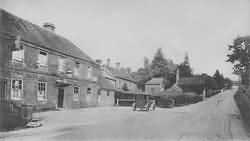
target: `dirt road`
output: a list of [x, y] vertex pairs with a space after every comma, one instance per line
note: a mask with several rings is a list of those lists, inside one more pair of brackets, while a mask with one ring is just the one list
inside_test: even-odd
[[73, 110], [68, 110], [56, 112], [46, 112], [35, 115], [44, 119], [44, 126], [39, 128], [21, 130], [9, 133], [0, 134], [2, 140], [33, 140], [51, 140], [55, 141], [80, 140], [108, 140], [106, 141], [115, 140], [166, 140], [189, 141], [201, 140], [205, 141], [214, 140], [218, 141], [219, 140], [250, 140], [246, 134], [239, 116], [239, 112], [234, 102], [233, 97], [236, 90], [227, 91], [199, 103], [183, 107], [168, 109], [156, 109], [156, 111], [144, 112], [133, 112], [131, 108], [127, 107], [111, 107], [93, 108]]

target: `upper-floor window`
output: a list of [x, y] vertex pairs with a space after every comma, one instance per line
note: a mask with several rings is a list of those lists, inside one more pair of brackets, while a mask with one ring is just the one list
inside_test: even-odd
[[13, 50], [12, 51], [12, 61], [19, 62], [23, 62], [24, 60], [24, 50], [23, 46], [20, 46], [20, 48], [16, 48]]
[[41, 66], [47, 66], [48, 64], [48, 53], [44, 51], [40, 51], [38, 57], [38, 64]]
[[81, 62], [75, 62], [74, 75], [77, 76], [79, 75], [80, 63]]
[[76, 86], [74, 86], [73, 89], [73, 99], [74, 101], [78, 101], [79, 100], [80, 92], [80, 87]]
[[61, 72], [65, 72], [65, 58], [59, 58], [58, 61], [58, 71]]
[[41, 81], [38, 82], [38, 86], [37, 97], [38, 101], [42, 101], [47, 100], [47, 82]]
[[14, 100], [20, 100], [22, 96], [23, 86], [23, 81], [21, 80], [14, 79], [12, 80], [11, 81], [11, 99]]
[[88, 66], [87, 74], [87, 78], [90, 79], [92, 78], [92, 70], [93, 72], [92, 67]]

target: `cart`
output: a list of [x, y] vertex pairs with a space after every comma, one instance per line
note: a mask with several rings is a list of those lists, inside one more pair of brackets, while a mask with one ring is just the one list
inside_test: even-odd
[[144, 111], [155, 110], [156, 106], [155, 105], [155, 100], [153, 99], [148, 95], [145, 95], [139, 94], [135, 96], [135, 101], [132, 105], [133, 111], [140, 110], [140, 111]]

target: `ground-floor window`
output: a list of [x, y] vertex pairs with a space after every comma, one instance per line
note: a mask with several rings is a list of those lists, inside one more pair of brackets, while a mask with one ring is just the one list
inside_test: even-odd
[[20, 100], [22, 98], [23, 86], [23, 81], [21, 80], [11, 80], [11, 99], [14, 100]]
[[107, 92], [107, 96], [111, 95], [109, 93], [111, 92], [107, 91], [106, 94]]
[[91, 94], [92, 93], [92, 89], [91, 88], [87, 88], [87, 94]]
[[47, 100], [47, 82], [39, 81], [38, 84], [38, 90], [37, 97], [38, 101], [43, 101]]
[[73, 89], [73, 99], [74, 101], [78, 101], [79, 100], [80, 92], [80, 87], [76, 86], [74, 86]]

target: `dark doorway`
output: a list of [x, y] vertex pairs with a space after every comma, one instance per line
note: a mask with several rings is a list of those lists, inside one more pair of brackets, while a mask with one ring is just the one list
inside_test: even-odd
[[62, 88], [58, 88], [58, 108], [63, 108], [64, 94], [64, 89]]

